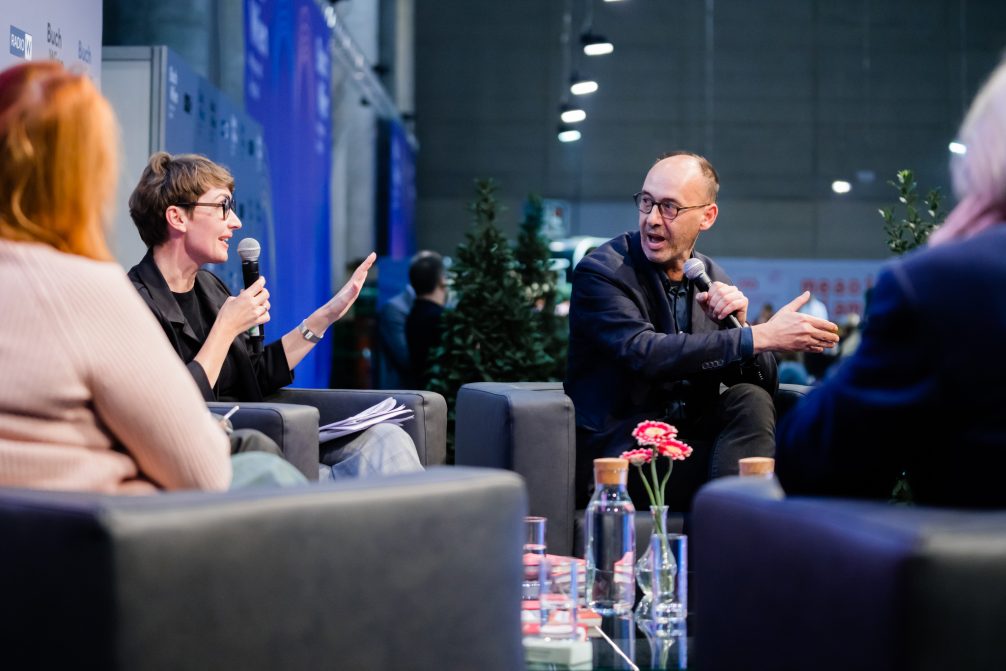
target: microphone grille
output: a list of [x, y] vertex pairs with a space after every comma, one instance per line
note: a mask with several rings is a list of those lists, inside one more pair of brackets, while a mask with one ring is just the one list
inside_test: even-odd
[[705, 272], [705, 267], [703, 261], [697, 258], [690, 258], [684, 263], [683, 271], [686, 277], [691, 280], [694, 280]]
[[253, 238], [245, 238], [240, 241], [237, 250], [239, 255], [243, 261], [258, 261], [261, 251], [261, 247], [258, 241]]

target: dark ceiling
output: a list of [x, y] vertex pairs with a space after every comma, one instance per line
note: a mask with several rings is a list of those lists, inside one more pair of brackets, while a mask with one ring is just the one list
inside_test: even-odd
[[[623, 220], [607, 226], [595, 220], [605, 206], [628, 201], [655, 157], [671, 149], [686, 148], [706, 154], [721, 172], [723, 202], [735, 201], [734, 216], [746, 220], [767, 209], [780, 212], [778, 218], [760, 220], [766, 237], [786, 237], [783, 231], [831, 226], [832, 180], [847, 179], [854, 185], [833, 216], [861, 218], [895, 193], [886, 183], [899, 168], [914, 168], [922, 186], [946, 186], [947, 147], [972, 96], [1006, 45], [1006, 3], [1001, 0], [626, 0], [622, 2], [539, 0], [473, 1], [416, 2], [416, 129], [420, 144], [418, 175], [420, 242], [448, 249], [460, 238], [467, 221], [464, 211], [475, 177], [494, 177], [500, 183], [502, 199], [516, 209], [529, 191], [569, 201], [580, 215], [570, 232], [614, 233], [625, 227]], [[583, 100], [587, 114], [581, 141], [563, 145], [556, 140], [558, 109], [572, 67], [593, 75], [601, 89]], [[612, 39], [615, 53], [601, 57], [570, 56], [560, 46], [564, 15], [571, 13], [572, 39], [576, 43], [589, 6], [594, 30]], [[830, 256], [829, 235], [816, 233], [782, 251], [787, 256]], [[855, 244], [840, 245], [841, 256], [877, 256], [876, 240], [869, 239], [858, 252]], [[739, 240], [724, 251], [743, 255]]]

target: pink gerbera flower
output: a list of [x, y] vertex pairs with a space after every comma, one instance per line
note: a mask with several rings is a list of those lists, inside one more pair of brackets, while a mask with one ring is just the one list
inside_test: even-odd
[[621, 453], [621, 458], [628, 460], [631, 465], [636, 466], [642, 466], [642, 465], [650, 462], [653, 457], [654, 453], [653, 449], [647, 448], [638, 448]]
[[[641, 447], [621, 453], [622, 457], [638, 468], [642, 482], [646, 490], [652, 506], [663, 506], [665, 502], [665, 491], [675, 460], [682, 460], [690, 456], [693, 451], [691, 447], [676, 438], [678, 432], [675, 427], [664, 422], [654, 421], [645, 421], [639, 423], [632, 432], [633, 437]], [[668, 460], [666, 469], [661, 477], [658, 467], [658, 457], [666, 457]], [[649, 463], [649, 467], [644, 471], [643, 466]]]
[[690, 456], [693, 450], [690, 446], [674, 438], [668, 438], [656, 446], [657, 455], [667, 457], [673, 460], [682, 460]]
[[673, 439], [678, 433], [676, 428], [664, 422], [652, 421], [645, 421], [639, 423], [633, 431], [632, 435], [640, 445], [648, 445], [657, 446], [667, 439]]

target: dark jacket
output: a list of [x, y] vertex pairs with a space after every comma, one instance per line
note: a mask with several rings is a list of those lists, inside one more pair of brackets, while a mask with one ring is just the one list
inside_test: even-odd
[[[152, 251], [148, 250], [143, 260], [129, 271], [128, 276], [164, 331], [172, 347], [184, 361], [206, 401], [218, 400], [218, 389], [211, 387], [205, 372], [200, 364], [193, 360], [204, 343], [197, 338], [154, 261]], [[261, 355], [252, 355], [248, 343], [248, 335], [243, 333], [236, 338], [230, 347], [227, 358], [234, 371], [235, 381], [232, 391], [233, 401], [258, 402], [294, 380], [289, 366], [280, 340], [265, 346]], [[225, 284], [208, 270], [198, 270], [195, 281], [195, 289], [199, 302], [212, 308], [212, 312], [215, 316], [230, 294]]]
[[779, 423], [776, 472], [787, 492], [888, 498], [899, 473], [904, 470], [918, 502], [951, 505], [1006, 505], [1006, 490], [1002, 482], [1006, 466], [1006, 414], [1003, 410], [1006, 359], [1002, 355], [1006, 332], [1006, 223], [971, 239], [914, 253], [884, 267], [879, 274], [865, 316], [861, 342], [854, 354]]
[[425, 389], [429, 386], [430, 379], [428, 373], [430, 352], [441, 344], [442, 336], [440, 325], [441, 316], [444, 311], [443, 306], [427, 299], [417, 297], [409, 314], [406, 321], [406, 337], [410, 358], [410, 369], [411, 383], [410, 388]]
[[[566, 390], [575, 406], [577, 428], [593, 438], [588, 446], [598, 452], [616, 452], [627, 448], [632, 428], [641, 420], [665, 418], [669, 405], [682, 402], [685, 414], [702, 412], [715, 404], [722, 383], [728, 386], [743, 381], [757, 383], [773, 394], [777, 386], [776, 363], [771, 353], [745, 358], [742, 329], [726, 329], [708, 318], [694, 298], [698, 290], [690, 288], [691, 322], [688, 332], [674, 333], [670, 302], [662, 282], [663, 271], [644, 256], [638, 232], [618, 236], [584, 258], [575, 268], [570, 313], [570, 336]], [[710, 279], [730, 283], [730, 279], [718, 265], [703, 254], [693, 254], [704, 262]], [[753, 364], [760, 368], [760, 380]]]

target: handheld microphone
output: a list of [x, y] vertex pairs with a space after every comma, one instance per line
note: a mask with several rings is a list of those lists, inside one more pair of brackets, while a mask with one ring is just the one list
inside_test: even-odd
[[[259, 259], [261, 251], [261, 247], [258, 241], [252, 238], [245, 238], [240, 241], [237, 250], [242, 260], [242, 272], [245, 289], [249, 287], [257, 281], [260, 275], [259, 270]], [[263, 351], [264, 329], [262, 325], [255, 325], [248, 331], [252, 352], [257, 354]]]
[[[697, 258], [690, 258], [685, 263], [683, 268], [685, 276], [697, 286], [703, 292], [708, 291], [711, 285], [711, 280], [706, 272], [703, 261]], [[735, 314], [730, 314], [722, 321], [730, 328], [741, 328], [741, 325]]]

